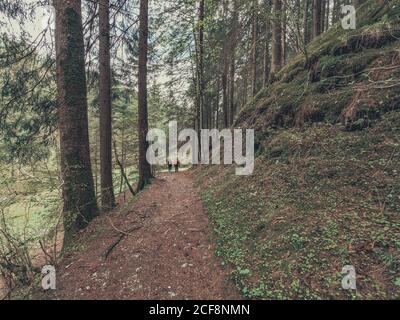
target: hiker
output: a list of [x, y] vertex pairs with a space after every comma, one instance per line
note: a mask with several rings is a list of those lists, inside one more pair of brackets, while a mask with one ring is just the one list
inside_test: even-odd
[[171, 173], [172, 171], [172, 163], [169, 159], [167, 160], [168, 172]]
[[174, 164], [176, 174], [179, 170], [180, 163], [178, 159], [177, 159], [175, 163]]

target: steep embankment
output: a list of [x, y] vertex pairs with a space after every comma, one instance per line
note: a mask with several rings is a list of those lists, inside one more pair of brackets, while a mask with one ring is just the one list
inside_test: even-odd
[[[198, 182], [204, 186], [202, 197], [214, 228], [217, 244], [217, 252], [225, 263], [233, 265], [236, 270], [232, 275], [237, 285], [245, 296], [267, 298], [400, 298], [400, 59], [400, 0], [392, 0], [383, 5], [371, 0], [359, 10], [357, 30], [346, 31], [337, 26], [309, 45], [307, 62], [304, 56], [297, 57], [278, 74], [276, 81], [264, 89], [241, 112], [236, 122], [237, 126], [256, 129], [256, 147], [257, 157], [254, 175], [247, 177], [235, 177], [233, 168], [213, 166], [198, 170]], [[342, 267], [353, 264], [357, 273], [357, 291], [342, 290]]]

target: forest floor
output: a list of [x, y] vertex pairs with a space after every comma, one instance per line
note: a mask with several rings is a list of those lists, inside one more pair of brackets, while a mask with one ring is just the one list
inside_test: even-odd
[[187, 171], [173, 174], [162, 173], [141, 193], [123, 204], [110, 214], [104, 214], [93, 221], [87, 229], [79, 233], [74, 241], [74, 247], [68, 250], [57, 269], [57, 289], [46, 293], [41, 292], [35, 297], [41, 299], [239, 299], [240, 296], [233, 284], [228, 279], [230, 270], [223, 268], [214, 254], [214, 248], [207, 217], [196, 189], [193, 184], [191, 173]]

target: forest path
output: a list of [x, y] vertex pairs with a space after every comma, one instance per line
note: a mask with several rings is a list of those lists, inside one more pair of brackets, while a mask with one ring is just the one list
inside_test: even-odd
[[[45, 298], [74, 299], [235, 299], [240, 297], [235, 288], [227, 279], [228, 270], [223, 270], [214, 255], [214, 249], [211, 240], [207, 217], [193, 182], [190, 172], [171, 173], [162, 173], [141, 193], [127, 206], [116, 210], [110, 214], [101, 216], [94, 220], [89, 227], [78, 235], [76, 240], [79, 244], [74, 252], [66, 255], [57, 270], [57, 289]], [[121, 241], [114, 247], [105, 259], [105, 253], [122, 237]], [[125, 231], [130, 234], [123, 235], [116, 230]]]

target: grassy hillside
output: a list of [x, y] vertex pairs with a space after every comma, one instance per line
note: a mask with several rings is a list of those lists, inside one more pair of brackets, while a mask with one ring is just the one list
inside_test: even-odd
[[[309, 45], [306, 59], [303, 55], [297, 57], [278, 74], [275, 81], [263, 90], [239, 114], [236, 126], [256, 129], [256, 147], [257, 157], [254, 175], [247, 177], [235, 177], [233, 168], [216, 166], [198, 169], [198, 182], [204, 187], [202, 197], [214, 228], [218, 252], [224, 263], [234, 266], [232, 277], [245, 296], [260, 298], [298, 298], [302, 299], [321, 298], [400, 298], [400, 42], [400, 0], [392, 0], [383, 5], [371, 0], [358, 11], [357, 30], [346, 31], [337, 26]], [[357, 291], [342, 290], [342, 267], [353, 264], [357, 273]]]

